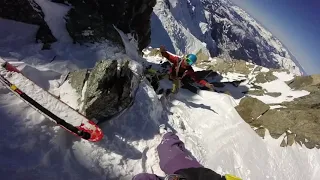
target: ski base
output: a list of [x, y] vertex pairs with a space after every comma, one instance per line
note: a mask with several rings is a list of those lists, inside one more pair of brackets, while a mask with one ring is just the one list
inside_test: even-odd
[[[0, 82], [5, 85], [8, 89], [30, 106], [41, 114], [53, 121], [60, 126], [75, 135], [89, 141], [95, 142], [100, 140], [103, 138], [103, 134], [101, 129], [92, 121], [87, 119], [82, 115], [78, 112], [77, 112], [79, 117], [86, 120], [86, 123], [82, 123], [78, 126], [75, 126], [69, 123], [62, 118], [53, 113], [42, 105], [29, 96], [15, 85], [16, 84], [11, 83], [4, 75], [0, 74]], [[17, 73], [21, 73], [18, 69], [7, 62], [5, 62], [5, 63], [1, 65], [5, 70], [10, 72]], [[51, 96], [60, 102], [64, 104], [63, 106], [70, 109], [71, 110], [76, 111], [65, 103], [58, 99], [54, 96], [48, 92], [39, 87], [42, 91], [45, 91], [48, 96]], [[28, 81], [32, 82], [30, 79]], [[35, 83], [34, 86], [36, 86]]]

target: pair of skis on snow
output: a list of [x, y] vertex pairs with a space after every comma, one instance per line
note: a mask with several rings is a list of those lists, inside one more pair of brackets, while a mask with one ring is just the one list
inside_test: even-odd
[[[63, 128], [75, 135], [89, 141], [95, 142], [100, 140], [104, 137], [102, 131], [93, 121], [89, 120], [82, 115], [71, 107], [37, 85], [29, 79], [22, 74], [17, 68], [7, 62], [3, 62], [5, 63], [1, 65], [2, 71], [8, 72], [6, 74], [14, 73], [18, 73], [21, 75], [38, 90], [46, 96], [50, 96], [51, 100], [54, 101], [53, 103], [61, 104], [62, 108], [72, 112], [72, 116], [76, 116], [76, 121], [68, 122], [68, 118], [64, 118], [61, 112], [60, 114], [57, 109], [50, 110], [50, 106], [45, 107], [46, 104], [38, 102], [31, 97], [9, 80], [11, 78], [7, 78], [6, 75], [0, 74], [0, 82], [5, 85], [8, 89], [25, 102], [40, 113]], [[55, 113], [52, 112], [55, 111]]]

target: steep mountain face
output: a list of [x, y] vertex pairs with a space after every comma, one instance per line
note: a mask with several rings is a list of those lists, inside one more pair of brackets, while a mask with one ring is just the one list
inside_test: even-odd
[[[200, 1], [192, 0], [183, 1], [175, 0], [158, 0], [155, 10], [155, 20], [160, 20], [165, 30], [162, 32], [153, 27], [156, 36], [162, 33], [168, 33], [173, 44], [173, 48], [169, 49], [181, 54], [189, 52], [197, 53], [201, 49], [207, 49], [206, 52], [210, 52], [211, 56], [218, 56], [225, 59], [241, 59], [259, 65], [270, 68], [285, 68], [298, 75], [303, 74], [300, 65], [296, 64], [286, 48], [282, 45], [280, 41], [264, 28], [249, 15], [244, 11], [227, 0], [204, 0]], [[154, 38], [152, 45], [156, 45], [167, 42]], [[154, 27], [160, 23], [153, 22]], [[204, 43], [194, 43], [199, 41]], [[180, 36], [186, 36], [183, 38]], [[197, 39], [195, 41], [191, 39]]]

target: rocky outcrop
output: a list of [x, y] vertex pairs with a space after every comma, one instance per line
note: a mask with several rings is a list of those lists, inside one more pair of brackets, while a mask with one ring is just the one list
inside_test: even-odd
[[313, 92], [320, 91], [320, 75], [312, 75], [310, 76], [298, 76], [294, 78], [294, 79], [289, 82], [288, 83], [289, 87], [293, 88], [291, 89], [306, 90], [310, 92]]
[[261, 89], [256, 89], [258, 90], [250, 90], [248, 93], [249, 95], [262, 96], [265, 94], [265, 91]]
[[[126, 33], [131, 33], [138, 42], [138, 46], [140, 51], [149, 45], [151, 32], [150, 21], [153, 7], [156, 3], [156, 0], [110, 0], [106, 1], [102, 0], [85, 0], [81, 1], [75, 0], [52, 0], [56, 3], [62, 3], [73, 6], [66, 17], [66, 27], [74, 42], [84, 43], [89, 42], [93, 43], [107, 39], [115, 43], [122, 45], [122, 40], [114, 26], [117, 27]], [[51, 43], [56, 41], [44, 19], [44, 14], [41, 9], [34, 0], [17, 0], [13, 1], [7, 0], [2, 0], [0, 3], [0, 17], [30, 24], [39, 25], [39, 29], [35, 40], [39, 40], [46, 44], [45, 48]]]
[[100, 121], [104, 121], [108, 120], [119, 113], [123, 110], [130, 106], [133, 101], [133, 93], [138, 84], [136, 79], [129, 67], [129, 61], [127, 60], [120, 61], [114, 60], [104, 60], [98, 62], [92, 70], [83, 70], [72, 72], [69, 76], [69, 81], [71, 85], [77, 92], [81, 97], [83, 106], [81, 110], [88, 118], [92, 119], [96, 119]]
[[70, 78], [70, 83], [72, 87], [76, 90], [76, 91], [80, 96], [82, 93], [82, 91], [85, 83], [88, 78], [89, 74], [89, 70], [85, 69], [84, 70], [80, 70], [72, 72], [68, 75], [69, 80]]
[[106, 1], [102, 0], [84, 0], [80, 1], [76, 0], [65, 0], [65, 3], [70, 3], [73, 7], [69, 12], [67, 20], [67, 28], [71, 36], [75, 42], [93, 42], [100, 41], [104, 39], [109, 39], [122, 45], [122, 40], [113, 26], [115, 26], [126, 33], [133, 33], [136, 39], [138, 40], [139, 50], [145, 49], [150, 42], [151, 29], [150, 20], [153, 7], [156, 3], [156, 0], [110, 0]]
[[230, 72], [239, 73], [246, 75], [247, 75], [251, 72], [251, 68], [252, 70], [254, 66], [255, 65], [247, 63], [246, 61], [240, 60], [227, 61], [223, 59], [218, 58], [214, 58], [216, 59], [212, 62], [209, 61], [209, 62], [202, 61], [200, 65], [200, 67], [207, 67], [207, 69], [213, 70], [218, 72], [221, 73], [226, 73]]
[[198, 50], [200, 51], [196, 53], [198, 59], [197, 64], [199, 64], [201, 62], [210, 60], [209, 59], [209, 55], [203, 52], [202, 48], [201, 50]]
[[269, 92], [267, 93], [264, 94], [274, 97], [278, 97], [281, 96], [281, 93], [277, 92]]
[[311, 95], [306, 96], [298, 98], [291, 102], [287, 102], [280, 104], [286, 108], [275, 109], [271, 109], [267, 110], [269, 106], [258, 100], [250, 97], [243, 98], [240, 103], [236, 108], [236, 109], [242, 118], [253, 127], [258, 128], [256, 131], [260, 136], [264, 137], [264, 129], [268, 129], [272, 137], [277, 139], [285, 133], [284, 139], [281, 144], [281, 146], [291, 146], [295, 142], [300, 144], [304, 144], [307, 148], [320, 148], [320, 139], [319, 135], [320, 129], [320, 105], [319, 101], [320, 97], [320, 92], [315, 92]]
[[52, 35], [51, 31], [48, 26], [44, 20], [44, 15], [41, 9], [34, 1], [34, 0], [1, 0], [0, 3], [0, 17], [3, 18], [13, 20], [30, 24], [38, 25], [39, 29], [36, 35], [35, 40], [36, 41], [41, 41], [42, 43], [49, 44], [56, 41], [56, 38]]
[[277, 77], [273, 75], [273, 71], [269, 70], [268, 72], [260, 72], [256, 77], [256, 81], [254, 82], [259, 83], [264, 83], [273, 81], [277, 79]]
[[239, 105], [236, 108], [236, 109], [242, 118], [248, 123], [250, 123], [256, 120], [262, 115], [267, 112], [270, 108], [270, 106], [265, 104], [257, 99], [255, 98], [250, 97], [246, 97], [241, 100]]

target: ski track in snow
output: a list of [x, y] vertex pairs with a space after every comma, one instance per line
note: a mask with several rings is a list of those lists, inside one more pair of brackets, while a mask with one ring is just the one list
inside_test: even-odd
[[[158, 133], [158, 125], [164, 123], [171, 127], [186, 144], [186, 146], [202, 164], [222, 174], [231, 173], [248, 180], [261, 179], [305, 179], [316, 180], [320, 175], [320, 155], [319, 150], [302, 147], [296, 144], [292, 147], [280, 148], [280, 143], [283, 137], [275, 140], [269, 134], [263, 139], [256, 134], [249, 125], [244, 122], [235, 110], [236, 101], [230, 96], [213, 92], [201, 91], [198, 96], [183, 89], [172, 101], [167, 111], [162, 105], [154, 91], [148, 82], [142, 81], [138, 88], [135, 103], [125, 113], [111, 121], [100, 125], [105, 135], [101, 142], [94, 143], [75, 137], [39, 114], [2, 86], [0, 86], [0, 110], [1, 116], [0, 137], [0, 174], [8, 179], [65, 179], [72, 180], [91, 179], [95, 180], [106, 179], [129, 179], [141, 172], [155, 173], [159, 175], [164, 175], [158, 166], [159, 161], [156, 150], [161, 137]], [[21, 66], [30, 77], [39, 73], [48, 74], [43, 79], [39, 79], [36, 84], [51, 91], [60, 93], [63, 101], [76, 105], [70, 100], [74, 98], [74, 93], [64, 86], [59, 89], [51, 83], [57, 82], [59, 77], [47, 70], [53, 70], [58, 73], [63, 73], [80, 68], [92, 67], [97, 60], [109, 58], [123, 58], [128, 56], [110, 43], [89, 45], [85, 47], [67, 44], [55, 43], [50, 51], [40, 51], [41, 47], [33, 44], [32, 38], [20, 36], [22, 43], [14, 46], [8, 38], [0, 39], [0, 55], [2, 59], [12, 62], [22, 62]], [[9, 23], [11, 27], [24, 29], [31, 35], [37, 30], [32, 26], [0, 19], [0, 23]], [[131, 67], [139, 72], [140, 66], [136, 61]], [[22, 81], [21, 77], [13, 74], [15, 81]], [[170, 88], [171, 83], [163, 81], [162, 85]], [[8, 36], [12, 38], [12, 31], [5, 31]], [[31, 91], [32, 89], [25, 84], [25, 91]], [[126, 44], [126, 48], [132, 52], [132, 47]], [[147, 61], [158, 61], [152, 58]], [[286, 80], [290, 77], [281, 76]], [[4, 32], [4, 27], [0, 32]], [[50, 63], [54, 56], [54, 61]], [[46, 99], [37, 99], [41, 101]]]

